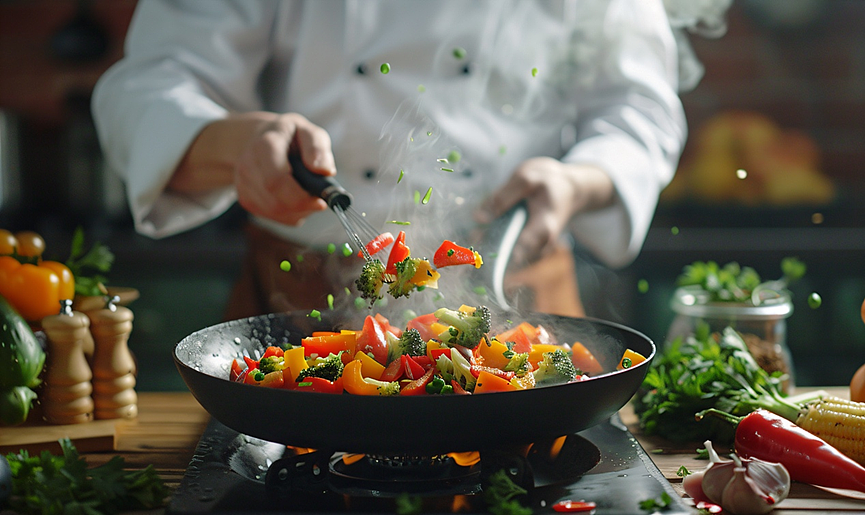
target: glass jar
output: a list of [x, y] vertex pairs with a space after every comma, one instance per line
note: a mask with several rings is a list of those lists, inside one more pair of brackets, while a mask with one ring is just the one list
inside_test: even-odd
[[778, 292], [770, 298], [763, 299], [759, 305], [730, 302], [711, 302], [709, 293], [698, 286], [685, 286], [675, 290], [670, 306], [676, 315], [668, 331], [666, 341], [671, 342], [680, 337], [685, 341], [687, 337], [693, 335], [698, 323], [707, 323], [711, 333], [720, 332], [729, 325], [739, 332], [759, 365], [769, 373], [779, 371], [788, 376], [781, 386], [788, 394], [794, 385], [794, 372], [791, 354], [786, 341], [786, 319], [793, 313], [793, 306], [789, 293], [785, 291]]

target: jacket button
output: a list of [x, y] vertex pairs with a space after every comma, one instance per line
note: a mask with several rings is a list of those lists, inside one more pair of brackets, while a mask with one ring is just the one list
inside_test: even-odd
[[367, 169], [363, 172], [363, 176], [368, 180], [372, 180], [374, 179], [376, 175], [376, 171], [372, 169]]
[[365, 75], [367, 72], [367, 66], [363, 63], [358, 63], [356, 67], [355, 71], [357, 75]]

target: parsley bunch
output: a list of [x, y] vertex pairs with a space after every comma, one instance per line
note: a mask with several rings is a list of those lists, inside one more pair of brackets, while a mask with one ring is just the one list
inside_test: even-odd
[[98, 241], [85, 253], [83, 228], [78, 227], [74, 233], [71, 245], [70, 255], [65, 264], [75, 276], [75, 294], [87, 296], [98, 296], [104, 294], [102, 288], [107, 279], [102, 274], [109, 272], [113, 264], [115, 257], [108, 247]]
[[735, 302], [759, 305], [763, 299], [777, 296], [778, 292], [786, 289], [788, 285], [804, 276], [806, 269], [805, 264], [795, 258], [788, 257], [783, 259], [781, 263], [782, 277], [776, 280], [763, 282], [755, 269], [746, 266], [742, 267], [736, 262], [731, 262], [721, 266], [713, 261], [702, 262], [698, 261], [684, 267], [682, 274], [677, 279], [677, 286], [698, 286], [703, 290], [708, 293], [710, 302]]
[[8, 508], [23, 514], [81, 514], [90, 515], [111, 514], [129, 510], [159, 508], [169, 492], [151, 465], [142, 470], [125, 471], [123, 458], [116, 456], [102, 465], [90, 469], [69, 439], [61, 439], [59, 442], [63, 453], [60, 457], [44, 451], [38, 456], [31, 456], [26, 450], [6, 455], [12, 474], [12, 490]]

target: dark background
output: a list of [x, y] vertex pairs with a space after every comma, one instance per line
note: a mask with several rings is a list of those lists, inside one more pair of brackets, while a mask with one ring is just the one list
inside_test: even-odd
[[[793, 285], [795, 311], [788, 321], [788, 340], [796, 367], [798, 385], [844, 385], [865, 358], [865, 327], [858, 313], [865, 295], [865, 194], [865, 31], [865, 3], [860, 0], [758, 0], [735, 2], [728, 15], [729, 31], [721, 39], [692, 38], [696, 52], [707, 70], [697, 89], [682, 95], [691, 131], [680, 174], [662, 199], [653, 227], [638, 259], [624, 270], [610, 271], [586, 258], [580, 266], [580, 281], [589, 314], [629, 324], [662, 342], [673, 315], [668, 305], [676, 277], [684, 266], [696, 260], [734, 261], [755, 268], [766, 280], [779, 277], [782, 258], [795, 255], [808, 265], [807, 277]], [[184, 388], [170, 358], [173, 345], [187, 334], [219, 321], [244, 249], [240, 228], [245, 216], [236, 208], [207, 226], [157, 242], [134, 234], [119, 180], [105, 173], [89, 110], [90, 93], [100, 74], [122, 55], [122, 41], [135, 5], [135, 0], [0, 0], [0, 228], [40, 231], [48, 243], [47, 256], [65, 261], [73, 229], [83, 226], [88, 240], [105, 242], [117, 256], [110, 284], [139, 288], [142, 297], [131, 305], [136, 317], [130, 345], [141, 363], [138, 388], [145, 391]], [[711, 184], [698, 190], [689, 181], [698, 156], [705, 154], [702, 128], [731, 112], [772, 125], [779, 139], [768, 150], [746, 155], [742, 147], [753, 140], [747, 126], [734, 125], [713, 164], [730, 160], [734, 168], [754, 166], [740, 186], [723, 195]], [[815, 190], [797, 179], [793, 168], [832, 187], [831, 199], [808, 198]], [[805, 299], [814, 291], [824, 300], [818, 309], [810, 309]], [[766, 194], [771, 184], [785, 186], [786, 195]], [[736, 172], [729, 166], [710, 176], [717, 179]], [[804, 148], [809, 159], [796, 161]], [[772, 10], [780, 5], [782, 17]]]

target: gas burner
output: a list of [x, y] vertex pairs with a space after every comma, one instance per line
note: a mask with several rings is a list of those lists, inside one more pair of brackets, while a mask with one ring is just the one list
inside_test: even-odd
[[[356, 512], [393, 512], [400, 497], [407, 495], [422, 499], [423, 512], [484, 512], [483, 487], [491, 474], [503, 469], [512, 481], [527, 490], [524, 503], [538, 513], [551, 510], [552, 504], [564, 499], [595, 501], [599, 513], [634, 513], [639, 500], [659, 497], [665, 490], [674, 500], [679, 498], [627, 429], [614, 418], [578, 434], [518, 447], [507, 447], [479, 452], [429, 456], [350, 454], [325, 450], [296, 449], [242, 435], [213, 420], [208, 425], [182, 482], [172, 498], [168, 513], [235, 513], [255, 511]], [[677, 501], [668, 514], [689, 513], [687, 506]]]

